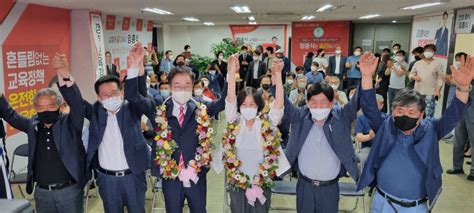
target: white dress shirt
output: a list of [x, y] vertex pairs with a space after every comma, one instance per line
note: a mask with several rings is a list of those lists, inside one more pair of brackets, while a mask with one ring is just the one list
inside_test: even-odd
[[259, 76], [258, 75], [259, 61], [254, 61], [253, 74], [253, 79], [258, 79]]
[[124, 147], [123, 140], [120, 128], [118, 124], [116, 113], [114, 113], [107, 111], [107, 123], [102, 141], [99, 146], [98, 152], [99, 166], [107, 170], [116, 171], [130, 169], [124, 152]]
[[172, 98], [171, 98], [173, 102], [173, 108], [172, 115], [177, 118], [179, 119], [180, 107], [184, 107], [184, 109], [183, 113], [185, 116], [187, 108], [187, 104], [181, 105], [178, 103]]
[[335, 71], [334, 73], [336, 74], [340, 74], [340, 64], [341, 56], [336, 55], [335, 58]]

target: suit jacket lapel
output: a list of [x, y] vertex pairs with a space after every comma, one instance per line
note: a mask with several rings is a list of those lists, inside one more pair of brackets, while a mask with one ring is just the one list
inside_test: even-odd
[[189, 120], [194, 116], [194, 112], [196, 108], [196, 103], [193, 101], [188, 101], [187, 105], [187, 109], [185, 115], [183, 123], [183, 128], [185, 128], [186, 127], [189, 122], [190, 124]]
[[168, 125], [173, 128], [172, 129], [173, 131], [177, 131], [180, 128], [179, 123], [176, 117], [173, 116], [173, 111], [174, 105], [172, 100], [169, 100], [166, 104], [166, 114], [168, 121]]

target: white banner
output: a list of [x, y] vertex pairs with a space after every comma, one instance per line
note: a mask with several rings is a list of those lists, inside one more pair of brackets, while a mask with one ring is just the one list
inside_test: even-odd
[[128, 53], [132, 45], [138, 41], [140, 41], [150, 51], [152, 48], [152, 40], [153, 22], [149, 20], [138, 19], [129, 17], [124, 17], [112, 15], [104, 15], [103, 18], [105, 25], [104, 36], [105, 34], [105, 50], [111, 52], [113, 62], [121, 73], [121, 78], [126, 74]]
[[457, 34], [460, 33], [474, 33], [474, 8], [468, 8], [470, 9], [466, 9], [458, 10], [457, 13], [456, 18], [455, 31]]
[[417, 16], [414, 17], [412, 27], [411, 41], [410, 43], [411, 45], [410, 50], [411, 50], [418, 46], [422, 47], [428, 44], [435, 44], [437, 48], [435, 54], [435, 58], [444, 59], [443, 64], [446, 67], [450, 41], [451, 37], [452, 30], [452, 26], [453, 12], [449, 11]]
[[96, 80], [100, 78], [101, 77], [106, 75], [105, 58], [104, 36], [104, 33], [100, 14], [94, 13], [90, 13], [90, 23], [91, 31], [94, 42], [95, 52], [95, 56], [93, 61], [96, 61]]

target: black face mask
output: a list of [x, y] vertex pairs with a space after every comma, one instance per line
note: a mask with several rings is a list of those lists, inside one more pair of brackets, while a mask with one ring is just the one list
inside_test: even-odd
[[267, 90], [271, 87], [270, 86], [269, 84], [262, 84], [262, 89]]
[[396, 127], [403, 131], [407, 131], [412, 129], [415, 128], [419, 119], [420, 118], [414, 118], [404, 115], [402, 116], [398, 116], [394, 117], [394, 123]]
[[185, 65], [184, 62], [177, 62], [177, 66], [184, 66]]
[[60, 114], [59, 109], [55, 111], [46, 111], [37, 113], [38, 115], [38, 119], [42, 122], [46, 124], [52, 124], [56, 122]]
[[421, 60], [421, 57], [419, 56], [414, 56], [415, 60], [417, 61]]

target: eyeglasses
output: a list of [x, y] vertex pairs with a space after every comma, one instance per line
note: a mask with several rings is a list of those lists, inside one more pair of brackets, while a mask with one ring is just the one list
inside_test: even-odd
[[172, 90], [175, 91], [189, 91], [193, 89], [193, 86], [191, 85], [188, 85], [184, 86], [172, 86]]
[[100, 97], [103, 99], [107, 99], [113, 97], [120, 96], [120, 91], [113, 91], [109, 93], [104, 93], [100, 94]]

